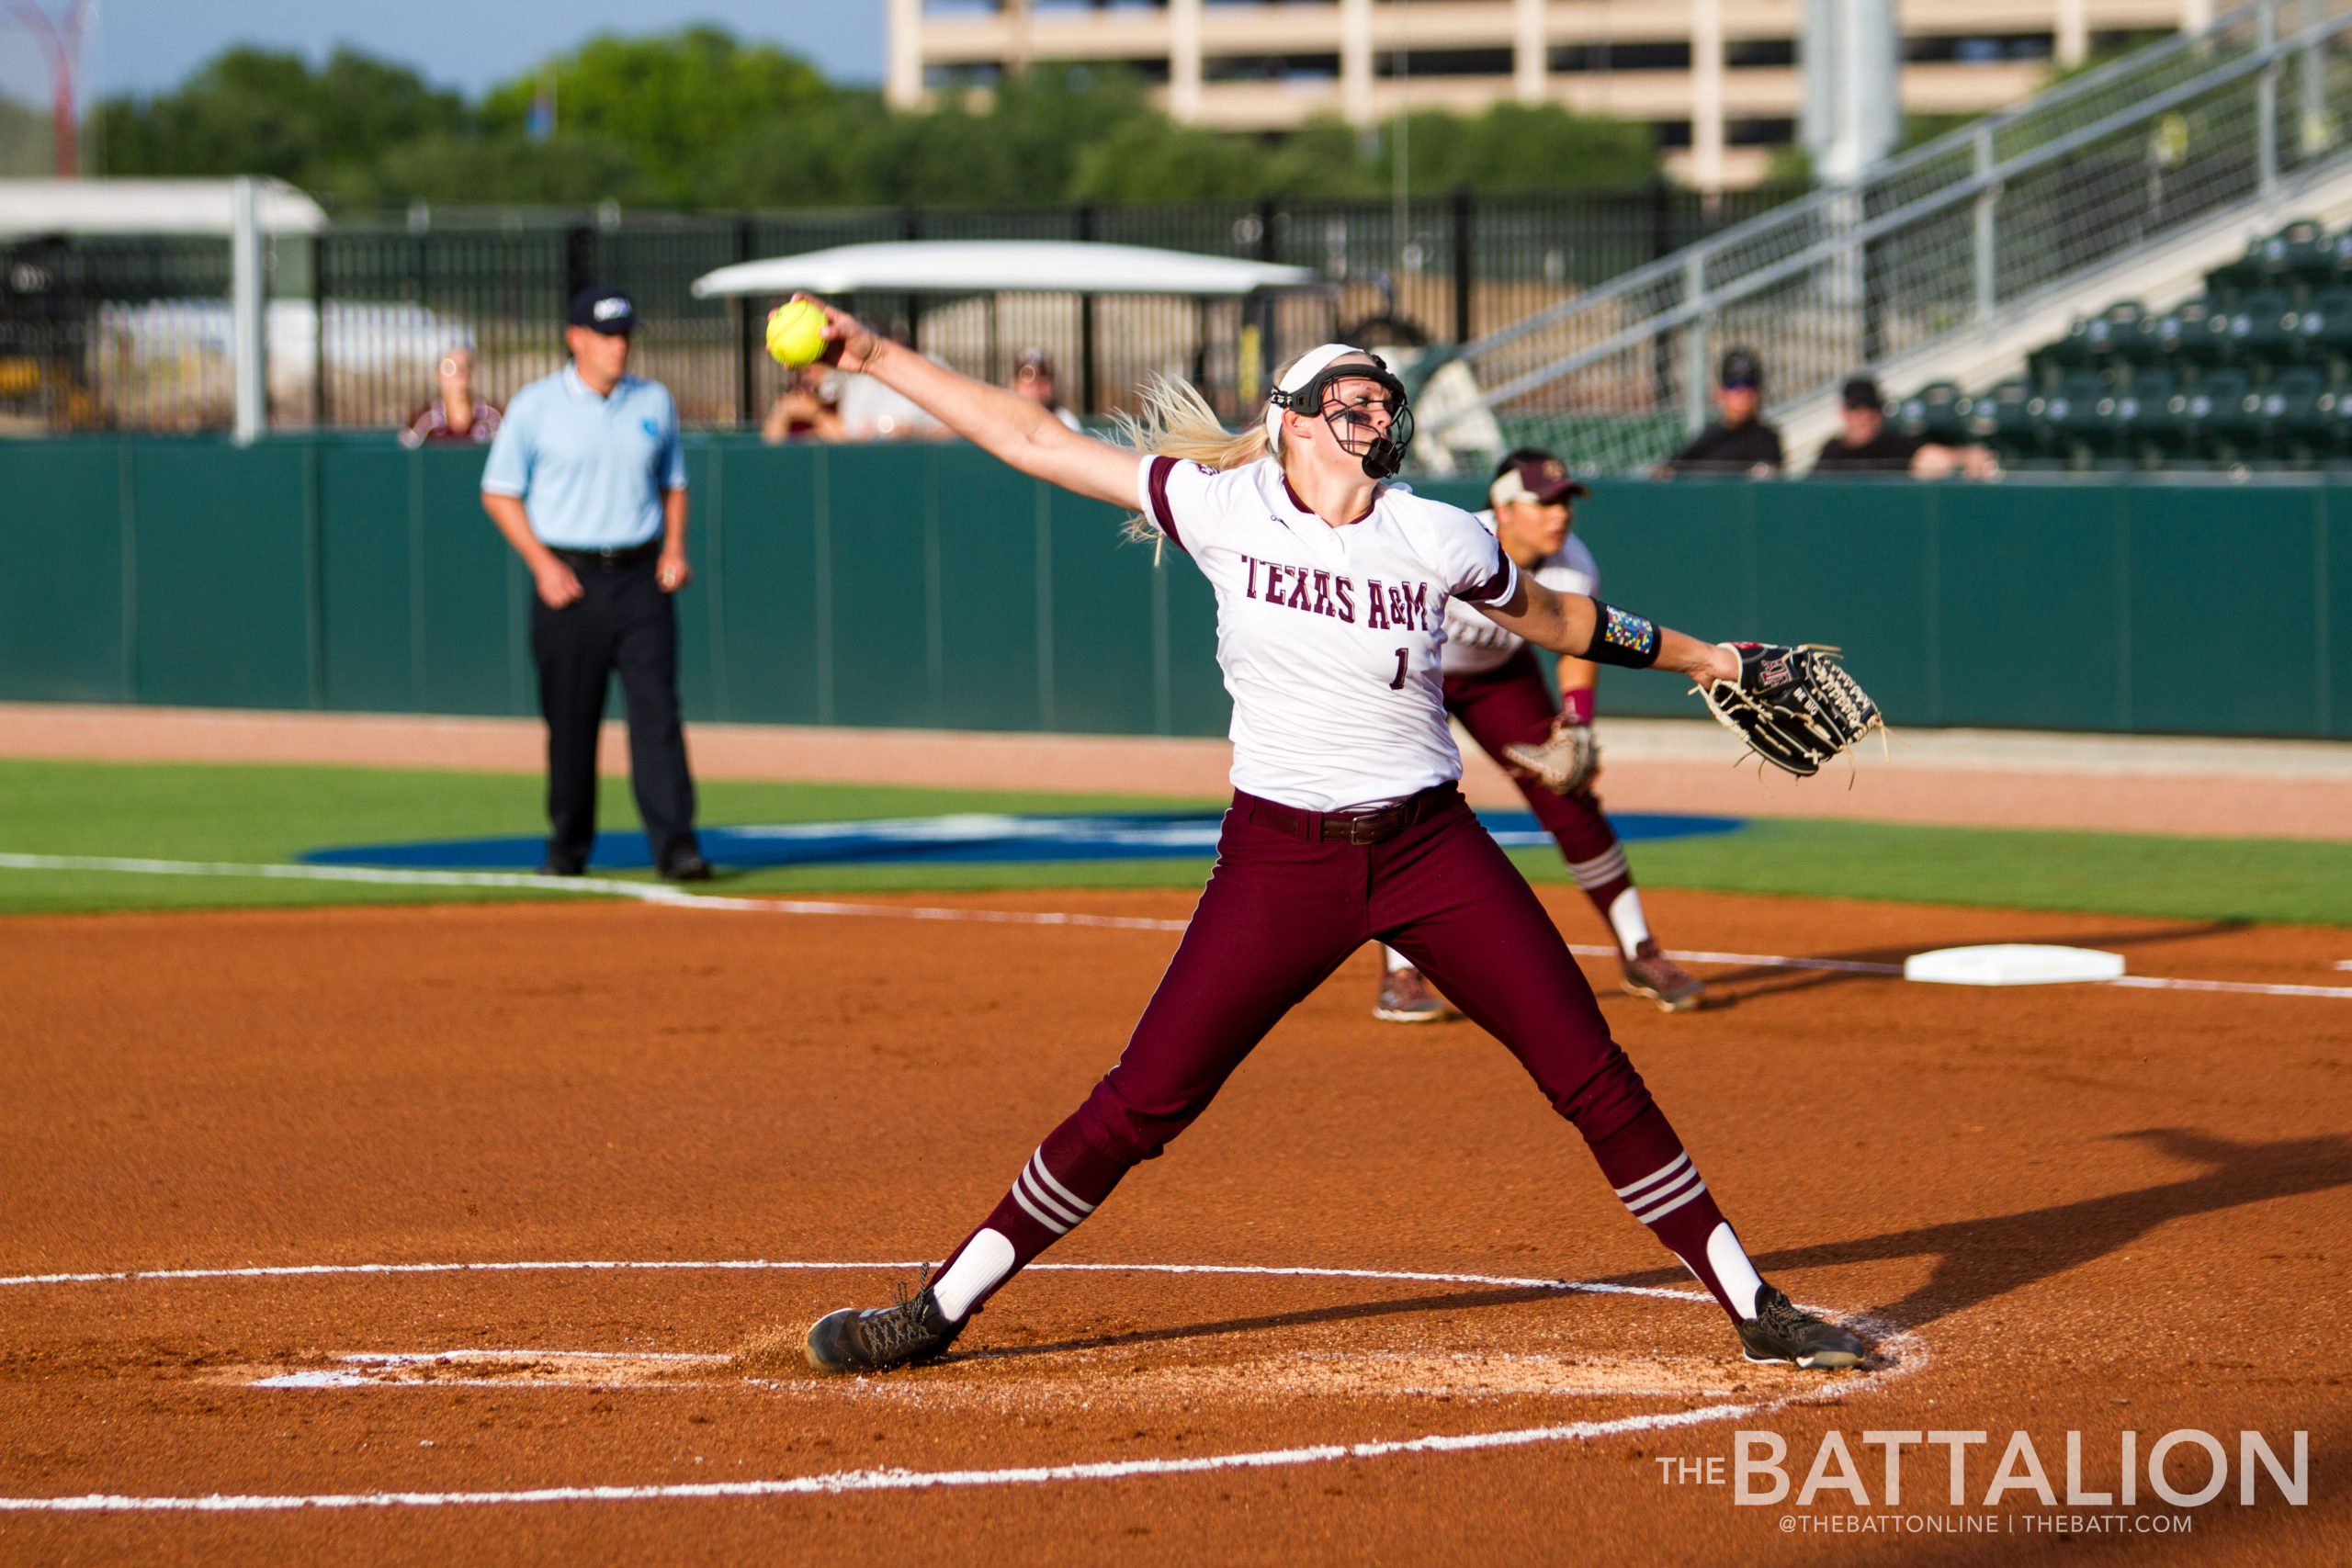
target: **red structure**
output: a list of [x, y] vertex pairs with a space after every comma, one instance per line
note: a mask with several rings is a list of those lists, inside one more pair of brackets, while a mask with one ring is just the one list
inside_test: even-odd
[[91, 0], [69, 0], [62, 17], [54, 20], [33, 0], [5, 0], [7, 8], [41, 44], [51, 68], [57, 175], [63, 179], [78, 176], [78, 117], [76, 111], [75, 76], [82, 34], [91, 8]]

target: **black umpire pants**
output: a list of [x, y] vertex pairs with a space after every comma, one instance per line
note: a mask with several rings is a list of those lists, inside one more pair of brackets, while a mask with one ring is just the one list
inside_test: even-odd
[[535, 592], [532, 598], [532, 644], [548, 736], [548, 864], [557, 870], [576, 871], [587, 863], [596, 834], [596, 753], [601, 720], [613, 671], [620, 677], [628, 732], [632, 789], [655, 864], [661, 869], [684, 853], [699, 852], [694, 827], [695, 798], [684, 743], [676, 679], [676, 624], [673, 599], [658, 586], [658, 542], [610, 557], [586, 552], [557, 551], [578, 578], [583, 596], [561, 610], [551, 609]]

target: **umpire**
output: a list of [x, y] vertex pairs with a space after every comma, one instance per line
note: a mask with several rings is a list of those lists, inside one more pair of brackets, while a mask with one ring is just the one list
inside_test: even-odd
[[693, 826], [696, 801], [684, 750], [677, 691], [674, 594], [688, 582], [686, 479], [674, 401], [662, 385], [626, 374], [636, 320], [632, 301], [617, 290], [590, 287], [572, 299], [565, 339], [572, 363], [515, 393], [490, 451], [482, 482], [483, 508], [533, 574], [532, 641], [548, 739], [548, 812], [551, 828], [543, 874], [577, 876], [584, 871], [595, 839], [597, 735], [612, 672], [619, 672], [629, 735], [631, 784], [656, 867], [673, 882], [709, 878]]

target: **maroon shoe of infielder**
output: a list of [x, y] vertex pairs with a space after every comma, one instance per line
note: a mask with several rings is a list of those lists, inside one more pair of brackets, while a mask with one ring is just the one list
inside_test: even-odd
[[821, 1371], [873, 1371], [938, 1357], [992, 1293], [1099, 1206], [1129, 1169], [1183, 1132], [1270, 1028], [1367, 942], [1391, 944], [1466, 1015], [1505, 1042], [1588, 1145], [1616, 1197], [1717, 1297], [1750, 1354], [1826, 1367], [1860, 1355], [1859, 1340], [1770, 1294], [1680, 1141], [1609, 1032], [1590, 990], [1542, 905], [1462, 800], [1439, 674], [1447, 602], [1459, 598], [1529, 641], [1589, 660], [1736, 679], [1736, 655], [1583, 595], [1562, 595], [1526, 577], [1470, 514], [1391, 484], [1412, 433], [1403, 388], [1375, 356], [1341, 344], [1319, 346], [1283, 369], [1259, 430], [1228, 434], [1190, 386], [1155, 381], [1124, 446], [1073, 433], [1035, 402], [960, 376], [829, 310], [829, 355], [845, 369], [867, 372], [1020, 470], [1090, 498], [1139, 510], [1141, 526], [1193, 558], [1218, 599], [1220, 666], [1233, 700], [1234, 801], [1224, 821], [1217, 863], [1176, 954], [1116, 1065], [1030, 1156], [1003, 1198], [908, 1303], [825, 1317], [808, 1337], [807, 1359]]

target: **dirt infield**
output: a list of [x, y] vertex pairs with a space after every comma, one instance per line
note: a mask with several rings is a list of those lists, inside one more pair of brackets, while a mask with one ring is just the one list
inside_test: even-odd
[[[1744, 1365], [1719, 1315], [1607, 1195], [1579, 1145], [1496, 1044], [1467, 1024], [1399, 1030], [1370, 1022], [1366, 954], [1277, 1030], [1199, 1125], [990, 1306], [948, 1363], [876, 1380], [820, 1382], [727, 1359], [757, 1330], [885, 1298], [901, 1267], [950, 1247], [1114, 1054], [1176, 941], [1169, 930], [817, 918], [650, 908], [532, 906], [10, 920], [0, 1072], [0, 1560], [21, 1561], [591, 1560], [1036, 1562], [2026, 1561], [2342, 1562], [2352, 1546], [2343, 1461], [2352, 1426], [2344, 1290], [2352, 1191], [2352, 998], [2087, 987], [1988, 990], [1909, 985], [1871, 971], [1711, 965], [1729, 1006], [1672, 1020], [1621, 997], [1607, 1010], [1766, 1269], [1800, 1299], [1875, 1320], [1884, 1353], [1863, 1372], [1823, 1379]], [[1930, 945], [2025, 939], [2113, 948], [2142, 976], [2343, 987], [2346, 933], [1657, 892], [1657, 920], [1688, 948], [1883, 963]], [[2080, 1433], [2082, 1485], [2114, 1492], [2121, 1437], [2218, 1433], [2230, 1483], [2207, 1505], [2044, 1508], [2027, 1487], [1982, 1506], [2010, 1433], [2027, 1432], [2062, 1497], [2068, 1432]], [[1873, 1497], [1737, 1506], [1728, 1487], [1672, 1483], [1658, 1461], [1729, 1459], [1744, 1428], [1781, 1437], [1794, 1483], [1836, 1430]], [[1946, 1450], [1912, 1449], [1892, 1508], [1865, 1430], [1984, 1431], [1962, 1507], [1945, 1499]], [[2238, 1431], [2252, 1427], [2285, 1458], [2308, 1431], [2310, 1506], [2238, 1505]], [[1182, 919], [1187, 897], [1073, 893], [956, 901]], [[137, 1512], [124, 1500], [209, 1498], [210, 1511]], [[2046, 1533], [2050, 1519], [2110, 1517], [2098, 1537]], [[2206, 1461], [2177, 1454], [2170, 1483], [2195, 1491]], [[1591, 917], [1557, 891], [1546, 897], [1571, 934]], [[206, 1278], [36, 1278], [208, 1269]]]

